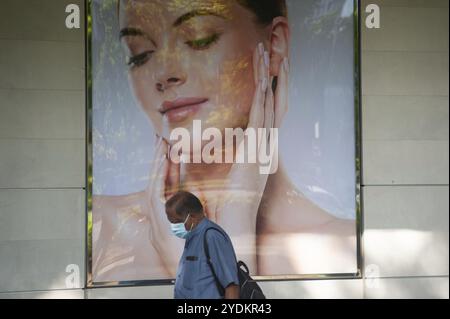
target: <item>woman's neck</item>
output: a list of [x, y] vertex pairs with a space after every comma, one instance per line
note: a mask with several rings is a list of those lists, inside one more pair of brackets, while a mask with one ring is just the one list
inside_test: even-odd
[[[182, 179], [182, 184], [187, 187], [192, 186], [202, 191], [213, 190], [220, 190], [224, 187], [233, 164], [204, 164], [206, 163], [194, 164], [183, 164], [181, 173]], [[287, 175], [284, 167], [280, 161], [278, 171], [274, 174], [270, 175], [267, 182], [266, 190], [270, 190], [271, 194], [273, 192], [282, 193], [287, 190], [292, 188], [293, 186]]]
[[184, 186], [196, 188], [202, 191], [215, 190], [221, 189], [225, 184], [228, 175], [230, 171], [233, 164], [208, 164], [203, 163], [199, 164], [184, 164], [181, 173], [183, 180], [182, 182]]
[[[234, 163], [193, 163], [192, 153], [191, 155], [191, 163], [182, 165], [182, 171], [180, 172], [182, 177], [182, 184], [186, 187], [196, 188], [204, 192], [211, 190], [221, 190], [225, 185], [227, 178]], [[221, 157], [223, 161], [226, 157], [226, 150], [223, 144], [222, 147], [222, 152]], [[236, 147], [234, 144], [232, 150], [234, 159]]]

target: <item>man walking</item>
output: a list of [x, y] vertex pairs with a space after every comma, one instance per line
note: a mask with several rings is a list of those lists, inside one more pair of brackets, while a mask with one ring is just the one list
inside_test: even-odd
[[[166, 202], [166, 213], [174, 235], [186, 240], [184, 250], [179, 264], [176, 278], [174, 295], [175, 299], [239, 299], [239, 282], [236, 256], [230, 238], [221, 227], [206, 218], [202, 204], [196, 196], [187, 192], [178, 192]], [[205, 253], [204, 241], [210, 258], [210, 264]]]

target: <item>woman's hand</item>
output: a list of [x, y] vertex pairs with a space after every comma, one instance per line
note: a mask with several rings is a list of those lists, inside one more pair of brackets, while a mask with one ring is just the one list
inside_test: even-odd
[[[258, 210], [267, 181], [268, 175], [260, 174], [260, 163], [254, 164], [233, 164], [228, 176], [225, 189], [215, 207], [205, 207], [210, 218], [214, 220], [225, 229], [233, 241], [237, 254], [249, 267], [252, 273], [257, 273], [256, 244], [256, 219]], [[149, 237], [152, 244], [157, 251], [170, 277], [175, 278], [178, 262], [185, 242], [171, 234], [170, 225], [165, 212], [165, 202], [172, 194], [181, 189], [180, 182], [180, 164], [175, 164], [168, 159], [168, 144], [163, 138], [158, 139], [151, 174], [151, 181], [146, 191], [150, 229]], [[282, 60], [279, 67], [277, 88], [274, 96], [271, 86], [273, 79], [269, 73], [270, 59], [262, 44], [255, 50], [254, 57], [255, 91], [248, 124], [247, 130], [254, 129], [258, 134], [258, 128], [265, 128], [267, 137], [260, 141], [257, 151], [269, 149], [269, 133], [271, 128], [279, 128], [287, 111], [288, 101], [288, 58]], [[202, 191], [186, 185], [189, 190], [202, 199]], [[278, 152], [278, 146], [275, 142], [275, 152]], [[236, 146], [236, 150], [246, 151]], [[266, 142], [265, 148], [260, 146]], [[257, 158], [257, 154], [251, 154]]]
[[[214, 212], [208, 211], [208, 215], [215, 217], [216, 222], [224, 228], [232, 239], [237, 254], [249, 267], [252, 273], [257, 274], [256, 237], [256, 226], [258, 209], [267, 183], [268, 175], [260, 172], [260, 162], [255, 164], [250, 163], [244, 164], [233, 164], [227, 179], [225, 189], [216, 207]], [[270, 67], [271, 63], [268, 52], [264, 51], [264, 47], [261, 43], [254, 52], [255, 90], [247, 131], [254, 130], [258, 137], [258, 128], [265, 128], [266, 136], [259, 143], [257, 152], [269, 150], [271, 129], [280, 127], [288, 108], [288, 59], [284, 58], [279, 65], [277, 87], [274, 95], [272, 88], [273, 77], [270, 76]], [[276, 137], [272, 142], [276, 156], [270, 162], [277, 167], [278, 151], [278, 141]], [[237, 147], [237, 152], [245, 150]], [[247, 154], [253, 148], [248, 148]], [[258, 159], [257, 154], [251, 154]]]
[[149, 239], [161, 258], [161, 260], [165, 267], [169, 278], [175, 278], [178, 264], [184, 245], [184, 240], [178, 238], [172, 234], [170, 226], [165, 210], [165, 203], [168, 198], [179, 189], [179, 178], [180, 166], [172, 163], [168, 158], [168, 143], [162, 138], [158, 138], [157, 144], [155, 150], [155, 154], [150, 177], [150, 183], [146, 190], [146, 203], [148, 204], [147, 215], [150, 225]]

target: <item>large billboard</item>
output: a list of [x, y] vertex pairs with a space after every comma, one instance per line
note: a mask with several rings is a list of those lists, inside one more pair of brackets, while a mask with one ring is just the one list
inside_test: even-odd
[[177, 190], [187, 190], [198, 196], [204, 205], [207, 217], [224, 228], [232, 239], [238, 258], [245, 261], [256, 278], [313, 278], [319, 276], [356, 275], [359, 270], [359, 215], [358, 48], [355, 1], [350, 0], [115, 0], [91, 0], [90, 5], [90, 26], [89, 49], [90, 102], [89, 203], [89, 284], [94, 285], [167, 280], [174, 279], [185, 241], [172, 236], [163, 203]]

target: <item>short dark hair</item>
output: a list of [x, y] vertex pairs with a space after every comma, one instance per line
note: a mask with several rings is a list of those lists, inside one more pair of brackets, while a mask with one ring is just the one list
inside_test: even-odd
[[247, 8], [256, 14], [259, 23], [266, 25], [270, 24], [274, 18], [281, 16], [287, 17], [287, 9], [285, 0], [237, 0], [239, 4]]
[[174, 211], [178, 216], [183, 217], [187, 216], [188, 213], [193, 214], [203, 214], [203, 206], [199, 199], [193, 194], [189, 192], [184, 191], [180, 191], [176, 193], [166, 202], [165, 207], [166, 211]]

